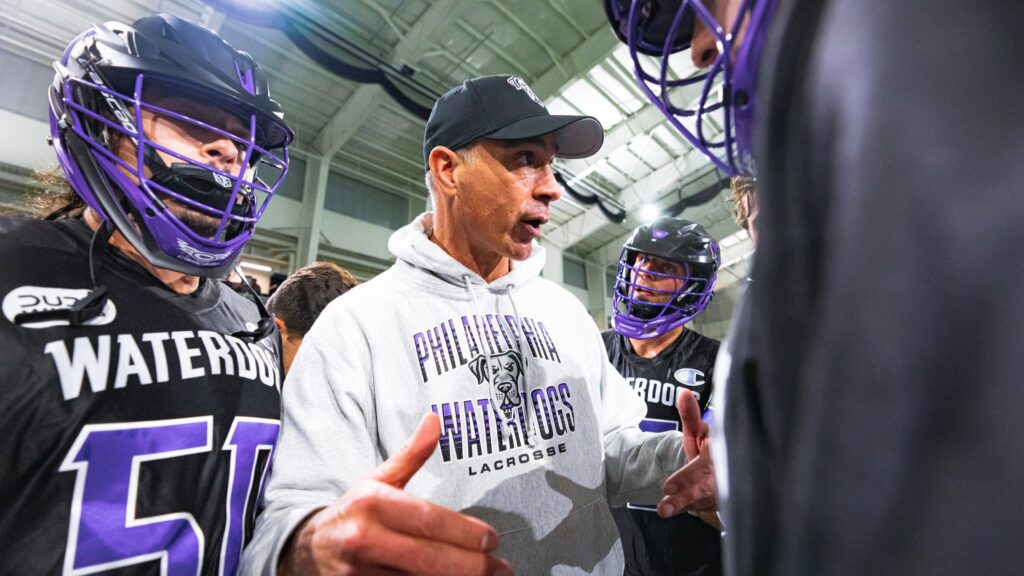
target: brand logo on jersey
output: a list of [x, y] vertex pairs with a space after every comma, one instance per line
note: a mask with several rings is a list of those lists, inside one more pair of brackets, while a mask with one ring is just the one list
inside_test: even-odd
[[705, 375], [702, 371], [690, 368], [683, 368], [675, 371], [674, 376], [676, 380], [686, 387], [693, 388], [703, 386], [705, 383]]
[[178, 247], [187, 260], [199, 265], [209, 265], [214, 264], [222, 260], [228, 256], [230, 252], [220, 253], [210, 253], [199, 250], [189, 245], [183, 240], [179, 238], [177, 241]]
[[[3, 315], [14, 324], [16, 316], [22, 313], [69, 309], [77, 302], [88, 294], [91, 290], [33, 286], [22, 286], [11, 291], [4, 298], [2, 305]], [[83, 324], [91, 327], [109, 324], [116, 318], [116, 305], [108, 298], [100, 315]], [[69, 325], [69, 319], [54, 319], [22, 324], [21, 327], [34, 329]]]
[[543, 105], [539, 98], [535, 94], [522, 77], [512, 76], [507, 79], [507, 82], [517, 90], [525, 92], [534, 102], [543, 107]]
[[492, 387], [498, 406], [507, 418], [511, 418], [513, 411], [522, 404], [521, 392], [523, 388], [523, 358], [517, 351], [509, 350], [499, 354], [479, 355], [469, 362], [470, 369], [480, 384], [487, 383]]

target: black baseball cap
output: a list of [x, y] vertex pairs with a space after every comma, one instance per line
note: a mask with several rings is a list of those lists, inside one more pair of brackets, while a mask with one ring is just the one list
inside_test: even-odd
[[531, 138], [554, 132], [558, 149], [557, 158], [583, 158], [593, 155], [601, 148], [604, 138], [603, 126], [592, 116], [551, 115], [522, 78], [509, 75], [495, 75], [473, 78], [448, 91], [436, 101], [426, 125], [423, 148], [425, 170], [429, 171], [429, 154], [437, 145], [456, 150], [483, 138], [502, 140], [514, 140]]

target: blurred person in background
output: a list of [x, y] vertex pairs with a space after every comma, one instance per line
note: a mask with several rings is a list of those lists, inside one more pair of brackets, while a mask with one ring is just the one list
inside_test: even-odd
[[283, 281], [267, 302], [267, 308], [275, 318], [275, 322], [281, 335], [283, 368], [287, 374], [304, 337], [328, 304], [359, 283], [353, 275], [339, 265], [329, 262], [315, 262], [300, 269]]

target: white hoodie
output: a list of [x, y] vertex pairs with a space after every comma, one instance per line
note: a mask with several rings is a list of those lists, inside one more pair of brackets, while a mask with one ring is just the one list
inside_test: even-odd
[[544, 264], [544, 249], [535, 244], [531, 258], [513, 264], [512, 272], [488, 284], [428, 239], [433, 216], [428, 212], [392, 235], [388, 247], [398, 260], [392, 268], [330, 304], [305, 338], [283, 388], [282, 426], [261, 516], [243, 558], [242, 573], [273, 574], [280, 550], [294, 528], [313, 510], [328, 505], [404, 445], [426, 412], [432, 410], [443, 418], [440, 446], [407, 486], [411, 494], [485, 520], [498, 531], [501, 543], [497, 553], [511, 562], [518, 574], [622, 574], [623, 560], [618, 533], [607, 506], [658, 501], [664, 479], [684, 463], [680, 433], [646, 434], [637, 428], [646, 407], [609, 363], [598, 329], [579, 301], [563, 288], [538, 276]]

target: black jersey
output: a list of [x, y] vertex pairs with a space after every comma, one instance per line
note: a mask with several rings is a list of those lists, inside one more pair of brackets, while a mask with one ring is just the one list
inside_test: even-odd
[[796, 0], [782, 5], [762, 77], [759, 176], [760, 229], [754, 276], [732, 337], [732, 365], [722, 397], [729, 478], [725, 507], [729, 572], [740, 576], [963, 575], [1018, 575], [1024, 572], [1024, 497], [1024, 308], [1021, 248], [1024, 243], [1024, 75], [1006, 72], [1022, 67], [1024, 3], [933, 0]]
[[676, 404], [677, 393], [688, 389], [698, 401], [703, 417], [707, 418], [713, 389], [712, 382], [715, 361], [720, 344], [717, 340], [706, 337], [692, 330], [684, 329], [680, 336], [670, 345], [653, 358], [642, 358], [635, 353], [629, 339], [609, 329], [601, 333], [611, 362], [627, 382], [648, 405], [647, 421], [672, 423], [666, 429], [679, 429], [680, 421]]
[[0, 574], [161, 574], [175, 575], [232, 574], [252, 526], [252, 518], [279, 429], [280, 377], [277, 337], [268, 337], [253, 345], [229, 335], [258, 320], [255, 307], [216, 281], [204, 279], [193, 295], [177, 295], [117, 250], [105, 245], [96, 249], [97, 283], [109, 288], [109, 300], [99, 317], [73, 328], [63, 319], [16, 325], [18, 313], [67, 307], [90, 291], [88, 245], [93, 233], [80, 221], [48, 222], [19, 218], [0, 221], [0, 292], [3, 316], [0, 325]]
[[[642, 358], [634, 352], [629, 339], [611, 330], [602, 333], [610, 361], [648, 406], [647, 418], [640, 425], [647, 431], [679, 430], [681, 425], [676, 404], [677, 394], [689, 392], [695, 395], [705, 420], [711, 417], [709, 406], [713, 392], [712, 380], [715, 360], [720, 342], [685, 328], [678, 338], [654, 358]], [[627, 575], [674, 575], [715, 576], [721, 573], [721, 538], [718, 531], [696, 517], [686, 514], [664, 519], [655, 514], [654, 507], [629, 505], [612, 511], [622, 539]]]

